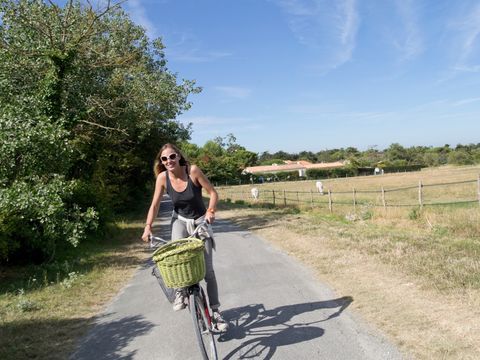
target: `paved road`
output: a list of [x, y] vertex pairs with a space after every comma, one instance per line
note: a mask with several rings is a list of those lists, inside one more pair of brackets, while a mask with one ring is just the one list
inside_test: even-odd
[[[217, 247], [214, 259], [224, 316], [232, 323], [228, 333], [216, 337], [220, 359], [343, 359], [347, 360], [364, 359], [402, 359], [400, 353], [375, 330], [349, 314], [348, 307], [354, 300], [347, 294], [337, 295], [317, 280], [308, 269], [256, 236], [220, 219], [214, 225]], [[72, 356], [71, 360], [90, 359], [133, 359], [137, 360], [156, 359], [168, 360], [199, 359], [189, 311], [173, 312], [151, 273], [151, 263], [142, 267], [128, 284], [97, 319], [93, 327]], [[162, 203], [162, 210], [155, 224], [155, 231], [164, 237], [168, 236], [169, 203]]]

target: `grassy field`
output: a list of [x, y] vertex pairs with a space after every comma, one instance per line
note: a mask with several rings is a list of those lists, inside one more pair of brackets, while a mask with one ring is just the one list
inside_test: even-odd
[[329, 191], [333, 209], [342, 212], [355, 210], [354, 205], [354, 199], [357, 207], [367, 207], [373, 209], [377, 209], [405, 207], [414, 207], [419, 205], [419, 184], [422, 183], [421, 192], [422, 204], [426, 205], [453, 202], [466, 202], [479, 203], [479, 189], [478, 178], [480, 174], [480, 166], [472, 166], [468, 167], [448, 167], [428, 169], [416, 172], [388, 174], [377, 176], [367, 176], [348, 178], [326, 179], [322, 181], [324, 188], [324, 196], [318, 193], [315, 186], [316, 180], [308, 180], [291, 182], [271, 183], [223, 187], [218, 188], [221, 198], [236, 201], [241, 200], [249, 202], [253, 200], [250, 191], [252, 187], [258, 188], [260, 194], [259, 203], [274, 203], [278, 205], [293, 205], [305, 207], [328, 208], [329, 202], [328, 190]]
[[[478, 203], [443, 206], [426, 206], [421, 209], [416, 205], [405, 207], [359, 206], [354, 210], [352, 205], [333, 207], [333, 213], [327, 207], [306, 205], [274, 208], [260, 201], [253, 205], [245, 203], [247, 198], [233, 198], [225, 202], [219, 215], [259, 234], [315, 270], [319, 277], [330, 284], [341, 296], [353, 296], [353, 309], [385, 332], [407, 355], [420, 359], [477, 359], [480, 348], [480, 207]], [[324, 180], [325, 187], [337, 192], [355, 188], [364, 189], [409, 187], [421, 181], [425, 184], [453, 182], [476, 179], [480, 171], [479, 167], [432, 169], [418, 172], [356, 178]], [[469, 184], [458, 184], [457, 190], [436, 189], [429, 196], [455, 201], [456, 196], [464, 197], [468, 192], [474, 200], [478, 190]], [[314, 187], [314, 181], [293, 183], [265, 184], [258, 188], [266, 191], [277, 190], [302, 191]], [[220, 188], [220, 194], [232, 196], [238, 188]], [[250, 186], [244, 186], [244, 192], [250, 194]], [[398, 201], [408, 201], [400, 196]]]
[[66, 359], [73, 350], [79, 338], [85, 333], [93, 318], [111, 299], [131, 277], [134, 272], [150, 253], [144, 250], [138, 240], [143, 228], [143, 221], [116, 224], [111, 230], [106, 240], [99, 244], [85, 244], [76, 249], [76, 253], [65, 257], [62, 261], [40, 266], [0, 268], [0, 359]]
[[[324, 195], [319, 194], [315, 188], [315, 180], [305, 181], [260, 184], [218, 188], [220, 198], [233, 203], [246, 203], [267, 206], [273, 205], [273, 191], [275, 191], [275, 206], [295, 207], [304, 210], [312, 209], [337, 215], [352, 220], [371, 220], [371, 222], [405, 225], [405, 220], [417, 220], [420, 227], [424, 226], [440, 234], [447, 230], [459, 235], [472, 236], [480, 234], [480, 227], [477, 214], [480, 207], [480, 166], [470, 166], [468, 167], [449, 167], [426, 169], [416, 172], [322, 180], [324, 187]], [[254, 201], [249, 190], [254, 186], [258, 188], [260, 193], [258, 201]], [[421, 194], [423, 206], [419, 205], [419, 182], [422, 182]], [[328, 189], [331, 193], [331, 209], [329, 205]], [[381, 188], [385, 191], [383, 202]], [[353, 188], [356, 192], [354, 204]]]

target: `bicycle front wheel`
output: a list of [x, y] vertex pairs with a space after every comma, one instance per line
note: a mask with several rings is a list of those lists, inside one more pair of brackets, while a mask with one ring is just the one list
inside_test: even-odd
[[217, 351], [214, 337], [211, 331], [211, 322], [210, 317], [208, 314], [208, 308], [206, 304], [205, 298], [201, 296], [198, 292], [195, 292], [190, 295], [189, 300], [190, 310], [192, 317], [195, 332], [202, 356], [204, 360], [217, 360]]

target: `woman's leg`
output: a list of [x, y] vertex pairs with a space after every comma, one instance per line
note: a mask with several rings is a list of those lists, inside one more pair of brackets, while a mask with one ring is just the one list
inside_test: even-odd
[[171, 240], [175, 240], [184, 238], [188, 237], [188, 233], [187, 231], [186, 224], [182, 221], [177, 218], [172, 218], [171, 225]]
[[[205, 244], [205, 251], [204, 251], [206, 271], [205, 279], [207, 286], [207, 292], [211, 309], [215, 310], [219, 308], [220, 304], [218, 296], [218, 288], [217, 284], [216, 277], [213, 266], [213, 256], [212, 241], [211, 237], [204, 240]], [[174, 240], [188, 237], [189, 235], [185, 223], [177, 218], [172, 218], [171, 229], [171, 239]]]
[[[175, 240], [184, 238], [188, 236], [186, 228], [185, 223], [181, 221], [177, 218], [172, 218], [171, 225], [171, 240]], [[176, 296], [174, 301], [173, 306], [174, 311], [178, 311], [186, 307], [185, 300], [185, 288], [178, 288], [174, 290]]]
[[220, 304], [218, 296], [218, 288], [215, 274], [213, 266], [213, 258], [212, 239], [208, 237], [205, 241], [205, 250], [204, 254], [205, 258], [206, 272], [205, 279], [207, 286], [207, 292], [211, 309], [215, 310], [219, 308]]

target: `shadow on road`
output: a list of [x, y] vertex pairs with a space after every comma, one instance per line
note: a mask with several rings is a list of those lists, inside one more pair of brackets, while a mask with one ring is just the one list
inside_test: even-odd
[[[96, 325], [93, 330], [80, 346], [79, 350], [70, 357], [70, 360], [91, 359], [121, 359], [126, 360], [135, 358], [135, 350], [131, 351], [125, 351], [129, 343], [134, 339], [150, 331], [155, 325], [146, 320], [141, 316], [132, 316], [103, 323]], [[109, 315], [107, 313], [104, 317]]]
[[241, 216], [237, 215], [234, 220], [235, 224], [234, 226], [230, 221], [224, 220], [219, 219], [215, 221], [214, 226], [219, 227], [218, 232], [238, 231], [241, 229], [250, 231], [255, 230], [268, 228], [274, 226], [273, 224], [267, 225], [276, 217], [279, 215], [271, 214], [265, 214], [261, 216], [253, 215], [245, 215]]
[[[238, 359], [259, 358], [267, 360], [272, 358], [278, 347], [308, 341], [320, 337], [324, 334], [324, 329], [314, 325], [339, 316], [350, 304], [354, 300], [349, 295], [338, 299], [282, 306], [269, 310], [265, 309], [264, 304], [253, 304], [223, 311], [223, 315], [231, 324], [229, 331], [218, 338], [219, 343], [235, 339], [247, 339], [243, 343], [226, 355], [223, 359], [240, 358]], [[322, 319], [310, 322], [291, 322], [296, 315], [317, 311], [322, 309], [336, 309], [336, 311]]]

